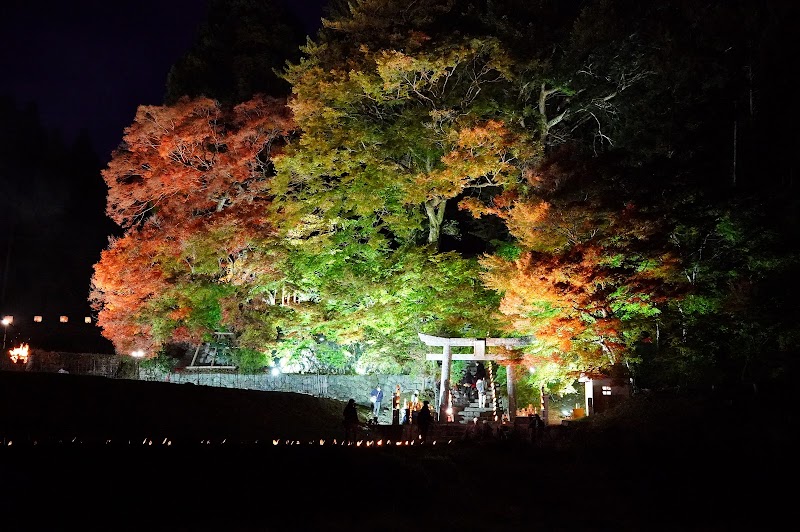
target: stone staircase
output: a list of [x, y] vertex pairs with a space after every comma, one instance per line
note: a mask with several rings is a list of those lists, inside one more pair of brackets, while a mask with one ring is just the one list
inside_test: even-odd
[[[463, 393], [456, 394], [453, 398], [453, 413], [454, 421], [464, 425], [473, 422], [473, 418], [478, 418], [479, 425], [483, 421], [494, 422], [494, 409], [492, 405], [495, 399], [491, 388], [487, 381], [486, 390], [486, 398], [484, 407], [480, 407], [476, 396], [477, 392], [473, 389], [473, 398], [469, 398]], [[466, 370], [474, 374], [475, 372], [475, 362], [468, 364]]]
[[466, 424], [472, 422], [474, 418], [478, 417], [478, 424], [485, 420], [488, 422], [494, 422], [494, 411], [488, 398], [486, 402], [487, 406], [482, 408], [478, 405], [478, 401], [471, 402], [455, 413], [458, 418], [457, 421], [462, 424]]

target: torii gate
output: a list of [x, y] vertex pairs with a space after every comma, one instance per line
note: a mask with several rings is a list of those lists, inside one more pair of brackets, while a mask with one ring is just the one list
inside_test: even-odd
[[[446, 419], [446, 410], [450, 406], [445, 398], [449, 398], [451, 364], [452, 360], [473, 360], [480, 361], [505, 360], [509, 358], [502, 354], [486, 354], [486, 346], [502, 346], [508, 348], [515, 348], [530, 344], [533, 337], [513, 338], [447, 338], [427, 335], [418, 333], [420, 340], [428, 346], [440, 346], [444, 349], [442, 353], [430, 353], [425, 356], [427, 360], [442, 361], [442, 367], [439, 392], [439, 403], [437, 407], [439, 419]], [[506, 365], [509, 417], [512, 421], [516, 412], [516, 404], [514, 394], [513, 370], [511, 365]], [[474, 348], [472, 354], [452, 354], [451, 346], [465, 346]]]

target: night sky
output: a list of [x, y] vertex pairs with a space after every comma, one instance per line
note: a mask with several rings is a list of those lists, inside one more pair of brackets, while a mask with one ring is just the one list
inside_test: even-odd
[[[162, 104], [166, 79], [171, 66], [189, 49], [200, 26], [205, 19], [208, 0], [141, 0], [46, 2], [12, 0], [0, 3], [0, 71], [2, 75], [0, 94], [9, 94], [21, 104], [36, 103], [45, 126], [61, 131], [68, 141], [83, 128], [87, 129], [103, 162], [108, 162], [111, 152], [121, 140], [123, 129], [131, 123], [138, 105]], [[287, 5], [304, 21], [307, 31], [312, 34], [318, 26], [325, 0], [290, 0]]]
[[[9, 0], [0, 3], [0, 111], [12, 108], [35, 115], [48, 136], [58, 138], [70, 150], [79, 142], [91, 144], [96, 170], [77, 176], [60, 167], [57, 160], [45, 168], [45, 154], [36, 150], [35, 134], [24, 133], [8, 120], [0, 130], [4, 151], [0, 169], [0, 314], [15, 316], [14, 326], [9, 328], [9, 342], [27, 341], [35, 348], [99, 352], [111, 350], [111, 344], [100, 337], [98, 327], [83, 325], [83, 319], [91, 313], [88, 302], [92, 268], [117, 227], [105, 217], [105, 185], [100, 174], [133, 118], [139, 105], [161, 105], [164, 99], [167, 76], [173, 64], [190, 49], [207, 14], [208, 0], [143, 0], [47, 2]], [[286, 4], [303, 21], [308, 35], [316, 33], [326, 0], [290, 0]], [[58, 325], [60, 315], [70, 315], [69, 326]], [[33, 326], [33, 315], [44, 315], [43, 323]], [[31, 149], [20, 148], [26, 141]], [[27, 134], [28, 140], [16, 142]]]

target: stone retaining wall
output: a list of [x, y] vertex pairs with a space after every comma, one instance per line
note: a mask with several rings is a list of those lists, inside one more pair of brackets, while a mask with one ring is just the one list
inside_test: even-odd
[[427, 396], [433, 403], [433, 395], [437, 385], [436, 381], [431, 377], [412, 375], [328, 375], [306, 374], [282, 374], [275, 376], [268, 374], [241, 374], [233, 372], [213, 372], [209, 370], [173, 372], [169, 374], [142, 370], [139, 375], [141, 380], [163, 381], [178, 384], [189, 383], [199, 385], [265, 391], [295, 392], [345, 401], [353, 397], [359, 405], [370, 406], [369, 393], [379, 383], [384, 393], [383, 408], [391, 408], [392, 394], [399, 383], [401, 390], [401, 400], [409, 399], [414, 390], [419, 390], [423, 397]]

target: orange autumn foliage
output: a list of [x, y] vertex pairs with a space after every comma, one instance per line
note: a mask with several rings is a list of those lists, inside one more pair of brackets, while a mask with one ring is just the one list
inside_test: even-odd
[[567, 352], [579, 357], [584, 367], [598, 367], [609, 361], [619, 361], [627, 349], [624, 337], [627, 320], [635, 320], [637, 315], [653, 315], [654, 306], [665, 300], [668, 293], [674, 293], [677, 260], [668, 253], [650, 256], [637, 249], [638, 244], [657, 232], [657, 224], [638, 213], [634, 205], [627, 204], [617, 211], [591, 209], [579, 202], [554, 205], [544, 200], [510, 201], [510, 195], [501, 195], [491, 204], [491, 212], [504, 220], [523, 251], [516, 260], [495, 256], [485, 256], [481, 261], [485, 269], [484, 284], [504, 294], [498, 311], [505, 316], [510, 331], [532, 334], [551, 348], [551, 356]]
[[[224, 110], [217, 102], [208, 99], [182, 100], [172, 106], [141, 106], [103, 175], [109, 188], [107, 214], [127, 231], [123, 237], [112, 240], [95, 267], [90, 300], [98, 313], [98, 323], [119, 353], [139, 349], [153, 354], [169, 334], [171, 341], [200, 341], [205, 332], [198, 324], [187, 326], [196, 309], [177, 287], [213, 283], [245, 285], [265, 276], [275, 276], [274, 261], [264, 256], [265, 243], [275, 236], [275, 228], [267, 212], [272, 157], [280, 151], [293, 125], [284, 101], [272, 98], [256, 97], [233, 108]], [[172, 324], [172, 331], [164, 329], [164, 323]], [[162, 324], [157, 332], [153, 324], [158, 321]]]
[[181, 100], [173, 106], [140, 106], [133, 124], [126, 129], [122, 145], [115, 151], [109, 164], [102, 174], [109, 188], [107, 213], [116, 223], [126, 228], [142, 221], [156, 211], [161, 218], [183, 219], [185, 215], [218, 211], [235, 204], [251, 202], [266, 194], [267, 175], [260, 154], [273, 154], [292, 127], [288, 109], [282, 100], [258, 97], [226, 112], [218, 103], [210, 99]]

